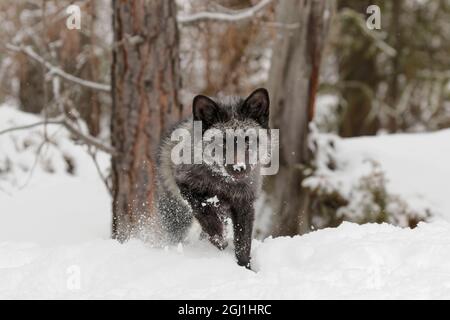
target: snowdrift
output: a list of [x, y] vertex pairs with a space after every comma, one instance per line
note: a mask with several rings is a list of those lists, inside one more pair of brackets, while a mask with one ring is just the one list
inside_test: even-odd
[[232, 249], [220, 252], [206, 243], [197, 242], [188, 245], [164, 249], [150, 248], [137, 241], [121, 245], [111, 240], [96, 240], [78, 245], [55, 246], [48, 248], [32, 244], [4, 243], [0, 245], [0, 298], [59, 298], [120, 299], [124, 298], [143, 299], [289, 299], [333, 299], [398, 298], [437, 299], [450, 298], [450, 225], [446, 222], [428, 224], [422, 224], [414, 230], [399, 228], [387, 225], [360, 225], [345, 223], [338, 228], [321, 230], [301, 237], [268, 239], [262, 242], [254, 241], [253, 260], [255, 273], [235, 265]]

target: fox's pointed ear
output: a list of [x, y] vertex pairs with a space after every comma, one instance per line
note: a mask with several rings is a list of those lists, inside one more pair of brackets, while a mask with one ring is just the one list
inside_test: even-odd
[[211, 99], [205, 96], [201, 95], [197, 95], [193, 101], [193, 117], [194, 121], [202, 121], [204, 131], [210, 127], [215, 123], [219, 122], [221, 119], [221, 114], [219, 106]]
[[245, 116], [255, 120], [264, 128], [268, 128], [269, 120], [269, 109], [270, 103], [268, 91], [264, 87], [256, 90], [251, 94], [249, 96], [245, 101], [242, 106], [241, 111]]

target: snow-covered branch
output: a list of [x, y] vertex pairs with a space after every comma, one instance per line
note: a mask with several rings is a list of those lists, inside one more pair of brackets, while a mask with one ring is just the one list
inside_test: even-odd
[[56, 75], [66, 80], [80, 85], [88, 88], [101, 91], [110, 92], [111, 88], [109, 85], [99, 83], [83, 79], [72, 75], [53, 65], [47, 61], [42, 57], [35, 52], [30, 46], [17, 46], [10, 44], [6, 44], [7, 49], [16, 52], [20, 52], [26, 55], [30, 58], [45, 66], [51, 73]]
[[205, 12], [200, 12], [189, 15], [178, 15], [178, 22], [182, 24], [189, 24], [209, 20], [227, 22], [236, 22], [252, 18], [261, 10], [263, 9], [273, 1], [271, 0], [262, 0], [257, 4], [247, 9], [237, 11], [234, 13]]

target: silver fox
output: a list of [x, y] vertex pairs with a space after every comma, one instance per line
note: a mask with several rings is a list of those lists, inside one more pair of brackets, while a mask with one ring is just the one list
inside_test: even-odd
[[[260, 192], [262, 184], [261, 167], [260, 163], [252, 164], [247, 163], [234, 163], [214, 164], [203, 162], [196, 164], [175, 164], [171, 158], [172, 150], [178, 142], [170, 140], [170, 134], [162, 142], [158, 159], [158, 201], [157, 205], [160, 219], [164, 230], [172, 243], [183, 241], [194, 219], [198, 220], [203, 232], [216, 247], [222, 250], [228, 245], [224, 233], [224, 221], [231, 217], [233, 228], [235, 254], [239, 265], [250, 268], [250, 259], [252, 235], [254, 216], [254, 203]], [[196, 96], [193, 101], [193, 116], [177, 125], [172, 131], [182, 128], [192, 133], [194, 129], [193, 121], [201, 121], [203, 134], [210, 129], [215, 129], [224, 132], [230, 129], [268, 129], [269, 113], [269, 96], [266, 89], [261, 88], [253, 92], [247, 99], [237, 98], [230, 98], [219, 100], [200, 95]], [[230, 145], [224, 143], [224, 148]]]

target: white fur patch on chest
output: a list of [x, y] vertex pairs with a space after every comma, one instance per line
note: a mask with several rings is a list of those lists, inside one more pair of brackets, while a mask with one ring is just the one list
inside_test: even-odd
[[220, 202], [216, 194], [215, 196], [210, 198], [206, 199], [206, 202], [202, 202], [201, 205], [204, 207], [208, 205], [211, 205], [215, 207], [218, 207]]

